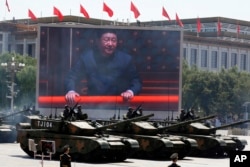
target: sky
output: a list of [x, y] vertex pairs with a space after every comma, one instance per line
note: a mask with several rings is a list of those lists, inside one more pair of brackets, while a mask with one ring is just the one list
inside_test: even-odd
[[[84, 17], [80, 12], [80, 4], [85, 8], [91, 18], [108, 20], [119, 21], [125, 21], [135, 22], [136, 20], [145, 21], [150, 21], [169, 20], [162, 16], [162, 7], [164, 7], [171, 19], [171, 20], [175, 20], [176, 12], [180, 19], [198, 18], [213, 17], [223, 17], [246, 21], [250, 21], [250, 0], [207, 0], [209, 1], [202, 0], [7, 0], [10, 12], [8, 10], [6, 4], [6, 0], [0, 0], [0, 21], [16, 19], [28, 19], [28, 8], [34, 13], [37, 18], [42, 17], [48, 17], [53, 16], [53, 7], [58, 8], [64, 16], [69, 15]], [[131, 1], [133, 2], [140, 12], [140, 16], [136, 19], [133, 14], [130, 10], [130, 5]], [[113, 10], [114, 14], [112, 17], [109, 17], [107, 13], [103, 11], [103, 1]]]

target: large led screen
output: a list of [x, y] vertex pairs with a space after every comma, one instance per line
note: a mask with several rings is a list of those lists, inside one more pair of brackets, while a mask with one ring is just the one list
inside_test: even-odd
[[[39, 32], [39, 65], [37, 85], [38, 107], [40, 108], [63, 107], [66, 103], [65, 96], [69, 89], [72, 89], [80, 95], [75, 99], [75, 103], [84, 105], [84, 108], [95, 109], [100, 109], [104, 108], [108, 109], [142, 105], [145, 110], [162, 111], [177, 111], [180, 103], [180, 54], [182, 38], [182, 32], [176, 28], [176, 30], [160, 28], [104, 26], [89, 26], [47, 25], [40, 25]], [[102, 59], [97, 59], [100, 46], [100, 35], [108, 30], [115, 34], [117, 38], [113, 42], [111, 38], [103, 39], [106, 43], [116, 42], [116, 48], [104, 48], [109, 51], [113, 49], [118, 58], [111, 64], [108, 63], [114, 58]], [[124, 100], [121, 96], [121, 92], [127, 89], [132, 89], [134, 94], [133, 98], [129, 100]], [[134, 88], [126, 88], [127, 84]], [[69, 81], [74, 78], [74, 82]], [[138, 76], [137, 80], [133, 79]]]

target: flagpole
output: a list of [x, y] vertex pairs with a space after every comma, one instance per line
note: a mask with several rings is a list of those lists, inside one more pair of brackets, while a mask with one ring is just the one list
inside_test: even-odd
[[6, 7], [4, 11], [4, 16], [3, 21], [7, 20], [6, 19]]
[[5, 5], [4, 16], [4, 22], [6, 18], [6, 9], [8, 6], [7, 5], [7, 1], [5, 1]]
[[133, 1], [130, 1], [129, 8], [129, 24], [130, 26], [130, 21], [132, 20], [131, 16], [132, 18], [131, 14], [132, 16], [131, 6], [131, 2]]
[[[197, 37], [199, 37], [198, 22], [198, 21], [197, 19], [196, 21], [196, 27], [197, 33]], [[198, 19], [198, 17], [196, 18]]]
[[219, 18], [218, 16], [217, 25], [217, 37], [220, 37], [221, 33], [221, 23]]
[[237, 40], [238, 40], [240, 28], [239, 30], [239, 22], [237, 20], [237, 25], [236, 29], [237, 33]]
[[177, 13], [175, 11], [175, 29], [177, 26], [177, 16], [176, 18]]
[[197, 37], [199, 37], [199, 34], [201, 30], [201, 24], [199, 16], [197, 16], [196, 25], [197, 33]]
[[103, 25], [103, 10], [104, 0], [103, 0], [102, 7], [101, 22], [101, 25]]
[[30, 28], [30, 26], [29, 28], [30, 19], [28, 19], [28, 32]]
[[[78, 23], [80, 23], [80, 15], [79, 13], [78, 19]], [[81, 4], [80, 0], [78, 1], [78, 5], [79, 3], [81, 7]], [[81, 11], [80, 10], [80, 12], [81, 12]]]
[[239, 34], [238, 30], [238, 26], [239, 26], [237, 21], [237, 29], [236, 27], [237, 31], [236, 29], [237, 33], [237, 41], [238, 39]]

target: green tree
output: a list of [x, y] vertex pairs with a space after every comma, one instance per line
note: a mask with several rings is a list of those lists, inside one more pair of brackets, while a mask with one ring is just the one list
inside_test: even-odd
[[[16, 84], [15, 89], [15, 91], [19, 93], [17, 93], [14, 101], [14, 105], [18, 107], [23, 107], [24, 105], [35, 104], [36, 82], [36, 59], [29, 56], [16, 54], [12, 53], [5, 53], [7, 54], [0, 55], [0, 63], [6, 62], [11, 62], [13, 57], [15, 58], [15, 62], [20, 63], [24, 63], [25, 65], [24, 67], [19, 70], [16, 71], [15, 79], [14, 79]], [[0, 71], [0, 75], [2, 79], [0, 85], [1, 91], [0, 89], [1, 99], [0, 106], [3, 108], [9, 108], [10, 104], [10, 99], [6, 98], [6, 95], [10, 95], [10, 91], [8, 87], [8, 81], [10, 81], [10, 74], [6, 69], [6, 68], [1, 66]]]
[[197, 110], [200, 109], [207, 115], [214, 113], [221, 114], [219, 115], [237, 114], [240, 116], [242, 113], [242, 106], [246, 101], [250, 101], [250, 73], [239, 71], [237, 67], [232, 68], [227, 70], [223, 69], [219, 72], [211, 72], [197, 69], [195, 66], [191, 67], [187, 66], [186, 62], [183, 63], [182, 80], [182, 106], [187, 109], [191, 108], [191, 107]]

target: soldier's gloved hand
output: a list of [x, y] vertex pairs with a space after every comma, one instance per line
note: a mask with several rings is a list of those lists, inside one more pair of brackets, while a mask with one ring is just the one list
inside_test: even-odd
[[128, 101], [131, 100], [134, 96], [134, 95], [133, 91], [129, 90], [126, 91], [121, 93], [121, 97], [122, 96], [124, 101]]
[[80, 96], [77, 92], [73, 91], [69, 91], [65, 96], [65, 99], [68, 104], [73, 105], [75, 104], [76, 100], [75, 99]]

